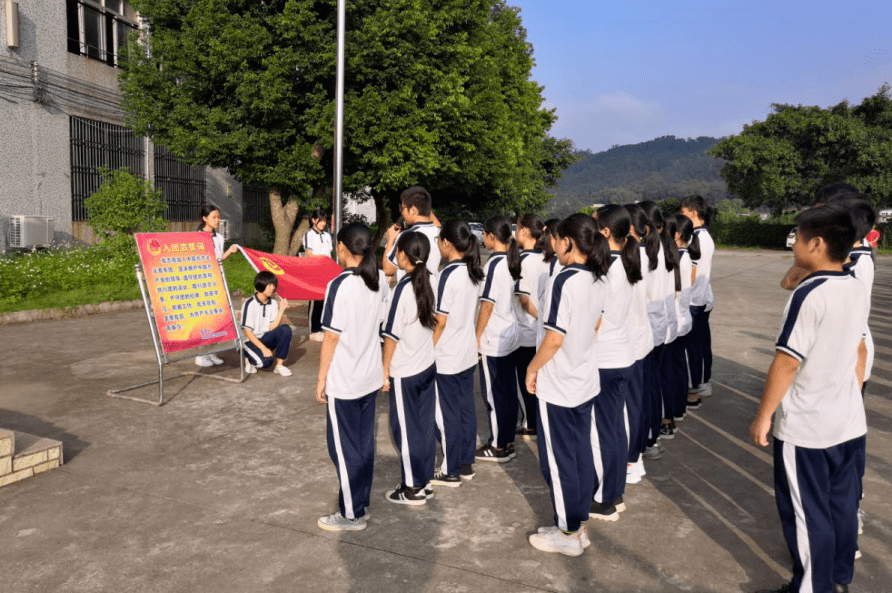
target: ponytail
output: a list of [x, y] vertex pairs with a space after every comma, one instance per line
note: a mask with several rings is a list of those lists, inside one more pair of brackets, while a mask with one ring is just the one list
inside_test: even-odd
[[435, 306], [435, 298], [431, 285], [430, 274], [425, 263], [430, 255], [430, 242], [423, 234], [416, 232], [403, 232], [397, 241], [396, 250], [404, 253], [414, 267], [408, 275], [411, 281], [416, 301], [418, 318], [422, 326], [432, 330], [436, 327]]
[[466, 264], [469, 277], [476, 286], [486, 277], [481, 265], [480, 253], [478, 241], [475, 235], [471, 234], [468, 241], [469, 245], [468, 249], [464, 251], [464, 256], [461, 260]]
[[649, 262], [648, 269], [651, 271], [655, 271], [658, 265], [658, 260], [659, 248], [662, 241], [661, 230], [663, 221], [661, 212], [658, 206], [652, 200], [639, 203], [641, 210], [646, 220], [647, 234], [643, 237]]
[[599, 232], [597, 222], [590, 216], [580, 213], [576, 213], [561, 221], [557, 229], [557, 235], [562, 238], [569, 238], [575, 247], [586, 256], [585, 266], [592, 272], [596, 280], [606, 275], [610, 265], [610, 249], [606, 238]]
[[520, 250], [511, 230], [511, 224], [508, 218], [502, 215], [497, 215], [488, 219], [484, 224], [484, 228], [485, 232], [492, 234], [499, 242], [508, 245], [507, 256], [507, 262], [509, 271], [512, 277], [515, 281], [520, 279], [521, 275], [521, 271]]
[[[680, 293], [681, 289], [680, 260], [680, 256], [677, 244], [675, 240], [675, 235], [677, 231], [677, 224], [675, 216], [670, 213], [664, 213], [664, 228], [663, 232], [666, 252], [667, 271], [674, 271], [675, 285], [675, 291]], [[670, 268], [670, 258], [672, 263]]]
[[597, 212], [597, 222], [599, 227], [608, 229], [615, 240], [622, 243], [621, 259], [629, 284], [633, 285], [643, 278], [641, 270], [640, 244], [630, 234], [632, 226], [631, 217], [627, 209], [619, 205], [610, 204], [599, 208]]
[[456, 251], [463, 254], [462, 261], [466, 264], [469, 277], [475, 285], [479, 284], [485, 277], [481, 264], [479, 245], [477, 238], [470, 229], [467, 222], [453, 219], [443, 223], [438, 236], [452, 244]]
[[557, 227], [561, 221], [561, 220], [557, 218], [546, 220], [542, 236], [540, 239], [539, 243], [543, 243], [545, 247], [542, 248], [544, 261], [548, 263], [556, 256], [552, 246], [552, 237], [555, 236]]
[[351, 254], [363, 256], [355, 274], [361, 277], [368, 288], [376, 293], [379, 289], [379, 277], [377, 261], [371, 233], [366, 225], [357, 222], [343, 226], [337, 235], [337, 241], [343, 244]]
[[678, 213], [676, 216], [677, 226], [682, 242], [687, 245], [688, 253], [692, 261], [699, 260], [701, 256], [698, 234], [693, 232], [693, 222], [687, 217]]
[[528, 230], [531, 236], [535, 241], [534, 249], [542, 252], [544, 261], [550, 261], [554, 254], [551, 244], [550, 235], [547, 229], [546, 224], [540, 216], [536, 214], [527, 214], [517, 219], [517, 225]]
[[519, 280], [521, 277], [521, 269], [520, 248], [518, 243], [513, 236], [510, 239], [506, 258], [509, 272], [515, 281]]

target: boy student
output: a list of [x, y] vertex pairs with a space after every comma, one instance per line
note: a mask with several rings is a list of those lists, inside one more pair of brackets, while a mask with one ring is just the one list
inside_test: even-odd
[[774, 437], [775, 493], [783, 530], [794, 563], [792, 581], [775, 592], [846, 593], [853, 576], [857, 534], [857, 509], [860, 490], [859, 459], [863, 458], [867, 427], [861, 390], [866, 352], [863, 339], [867, 320], [866, 290], [861, 283], [842, 267], [855, 238], [855, 228], [845, 204], [829, 203], [804, 211], [797, 216], [797, 239], [794, 249], [795, 265], [807, 272], [788, 302], [758, 413], [749, 430], [752, 441], [760, 446], [768, 445], [768, 433], [775, 415]]
[[691, 306], [692, 328], [687, 341], [687, 349], [690, 384], [688, 401], [695, 404], [692, 409], [698, 407], [700, 397], [713, 395], [710, 383], [712, 362], [711, 335], [709, 320], [712, 298], [711, 275], [712, 261], [715, 250], [715, 244], [708, 230], [708, 226], [712, 218], [713, 211], [701, 196], [693, 195], [683, 199], [681, 203], [681, 214], [690, 219], [694, 226], [694, 233], [700, 253], [700, 258], [692, 262], [694, 270], [691, 297]]
[[407, 188], [400, 196], [400, 212], [408, 228], [404, 231], [396, 224], [392, 225], [386, 230], [386, 245], [382, 262], [382, 269], [388, 277], [395, 275], [398, 282], [405, 274], [404, 270], [399, 269], [396, 257], [396, 242], [401, 232], [419, 232], [430, 241], [430, 253], [425, 264], [432, 276], [432, 286], [436, 286], [436, 277], [438, 273], [441, 258], [439, 250], [436, 245], [436, 240], [439, 234], [439, 224], [432, 212], [431, 205], [431, 196], [425, 188], [418, 186]]
[[278, 303], [273, 297], [277, 289], [277, 276], [270, 271], [261, 271], [255, 277], [254, 285], [256, 291], [254, 295], [246, 300], [242, 307], [241, 324], [248, 341], [245, 345], [245, 371], [250, 374], [256, 373], [258, 368], [267, 368], [275, 362], [274, 372], [284, 377], [292, 376], [292, 372], [283, 364], [288, 355], [292, 337], [292, 331], [289, 325], [281, 323], [283, 316], [290, 303], [282, 297]]

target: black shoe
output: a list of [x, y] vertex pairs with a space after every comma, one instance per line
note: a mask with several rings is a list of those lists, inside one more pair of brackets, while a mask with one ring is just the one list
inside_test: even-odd
[[461, 464], [460, 469], [460, 475], [462, 480], [468, 481], [473, 479], [476, 474], [473, 468], [473, 464]]
[[426, 504], [427, 500], [426, 491], [422, 488], [410, 488], [404, 485], [401, 485], [395, 489], [388, 491], [385, 495], [386, 500], [392, 503], [417, 506]]
[[525, 440], [536, 440], [537, 436], [537, 432], [535, 428], [530, 428], [518, 427], [515, 432], [516, 437]]
[[475, 452], [475, 459], [483, 461], [490, 461], [500, 463], [505, 463], [511, 460], [507, 449], [498, 449], [490, 445], [484, 445]]
[[460, 486], [462, 480], [459, 475], [451, 475], [442, 473], [439, 469], [435, 473], [433, 478], [430, 482], [430, 484], [455, 488]]
[[702, 400], [703, 399], [699, 398], [693, 401], [689, 400], [688, 399], [687, 406], [687, 410], [695, 410], [699, 409], [702, 405]]
[[590, 508], [589, 517], [595, 519], [611, 522], [619, 521], [619, 514], [616, 507], [613, 504], [601, 503], [593, 501]]
[[662, 424], [660, 428], [660, 437], [663, 439], [670, 440], [674, 439], [674, 434], [677, 429], [675, 429], [674, 424]]
[[788, 583], [781, 586], [780, 588], [776, 589], [767, 590], [767, 589], [758, 591], [755, 593], [791, 593], [792, 591], [791, 585]]
[[512, 443], [507, 443], [505, 449], [508, 454], [509, 458], [510, 459], [514, 459], [516, 455], [515, 445], [512, 441]]

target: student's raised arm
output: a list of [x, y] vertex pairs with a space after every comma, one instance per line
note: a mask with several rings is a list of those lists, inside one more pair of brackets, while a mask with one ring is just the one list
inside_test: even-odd
[[793, 265], [786, 273], [780, 284], [783, 289], [792, 290], [796, 288], [804, 278], [808, 275], [808, 271]]

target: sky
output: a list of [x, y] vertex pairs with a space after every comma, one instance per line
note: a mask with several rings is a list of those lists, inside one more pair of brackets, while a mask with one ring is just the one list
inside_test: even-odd
[[544, 87], [545, 106], [556, 109], [559, 119], [551, 131], [553, 136], [572, 139], [577, 148], [599, 152], [616, 145], [636, 143], [667, 135], [680, 137], [725, 136], [740, 132], [744, 124], [767, 118], [773, 103], [831, 106], [845, 99], [854, 104], [875, 93], [884, 82], [892, 82], [892, 1], [714, 0], [635, 0], [607, 1], [585, 0], [507, 0], [519, 9], [535, 55], [534, 80]]

